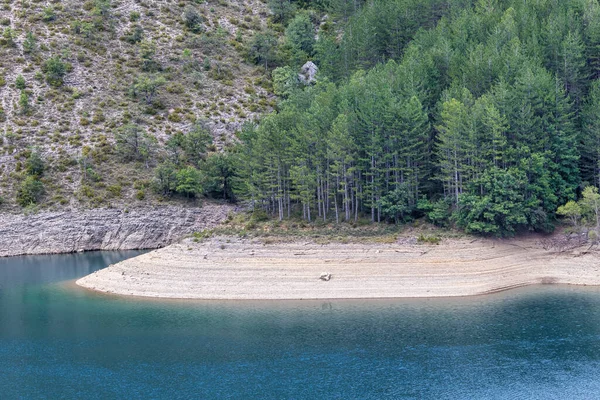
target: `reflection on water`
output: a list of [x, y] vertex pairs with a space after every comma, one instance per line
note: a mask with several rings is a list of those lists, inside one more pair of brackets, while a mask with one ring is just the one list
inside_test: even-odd
[[40, 258], [20, 258], [0, 260], [0, 351], [0, 384], [4, 397], [123, 398], [208, 398], [379, 399], [383, 398], [480, 399], [549, 399], [596, 398], [600, 390], [600, 290], [593, 288], [547, 286], [521, 289], [490, 296], [454, 299], [243, 302], [144, 301], [91, 293], [54, 282], [81, 276], [125, 256], [109, 252]]
[[37, 284], [69, 280], [84, 276], [99, 269], [127, 258], [133, 257], [144, 252], [142, 251], [121, 251], [103, 252], [100, 251], [70, 254], [25, 256], [5, 258], [0, 257], [0, 289], [28, 284]]

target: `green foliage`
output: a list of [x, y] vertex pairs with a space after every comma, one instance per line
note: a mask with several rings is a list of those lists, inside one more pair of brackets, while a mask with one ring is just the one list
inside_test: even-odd
[[47, 83], [53, 86], [62, 86], [64, 78], [68, 71], [70, 67], [66, 62], [62, 61], [60, 55], [55, 55], [47, 60], [43, 65], [42, 69], [46, 76]]
[[222, 153], [214, 153], [207, 157], [206, 162], [203, 166], [203, 170], [205, 175], [205, 182], [204, 189], [207, 194], [227, 200], [233, 201], [235, 198], [233, 190], [234, 182], [236, 175], [236, 168], [234, 156], [232, 154]]
[[586, 216], [588, 220], [594, 223], [597, 229], [600, 227], [600, 195], [597, 188], [593, 186], [587, 186], [583, 191], [581, 200], [578, 202], [581, 207], [582, 213]]
[[169, 162], [164, 162], [157, 166], [155, 170], [155, 176], [154, 187], [156, 191], [164, 196], [166, 196], [176, 189], [176, 184], [177, 180], [176, 173], [176, 169], [175, 165]]
[[27, 32], [26, 37], [23, 43], [23, 49], [24, 53], [29, 54], [36, 52], [37, 48], [37, 40], [33, 33], [31, 31]]
[[299, 88], [299, 82], [298, 75], [291, 66], [285, 66], [283, 67], [275, 68], [272, 73], [272, 76], [274, 93], [280, 96], [285, 98], [290, 96], [293, 92]]
[[196, 167], [199, 167], [201, 162], [205, 157], [208, 145], [212, 144], [212, 136], [207, 124], [203, 121], [199, 121], [193, 125], [192, 129], [184, 137], [180, 144], [186, 156], [186, 160]]
[[6, 27], [3, 31], [2, 40], [3, 38], [3, 44], [7, 47], [16, 47], [16, 43], [17, 33], [12, 28], [8, 27]]
[[302, 65], [307, 59], [313, 55], [315, 42], [315, 34], [313, 25], [308, 15], [303, 12], [290, 21], [285, 31], [286, 41], [291, 51], [290, 61], [292, 65]]
[[124, 35], [124, 40], [130, 43], [130, 44], [134, 44], [138, 43], [142, 41], [144, 37], [144, 31], [142, 27], [142, 26], [136, 24], [132, 26], [130, 30]]
[[20, 90], [24, 90], [26, 86], [26, 83], [24, 78], [22, 75], [18, 75], [16, 79], [15, 80], [15, 84], [16, 88]]
[[132, 92], [134, 96], [141, 95], [145, 99], [146, 104], [150, 105], [158, 93], [160, 88], [166, 84], [165, 78], [159, 75], [153, 75], [143, 74], [138, 76], [132, 86]]
[[26, 207], [37, 204], [41, 199], [45, 191], [43, 183], [38, 179], [34, 176], [27, 176], [18, 187], [16, 198], [17, 203], [22, 207]]
[[43, 175], [45, 168], [45, 164], [40, 155], [39, 152], [34, 150], [30, 154], [26, 161], [25, 166], [25, 170], [28, 175], [37, 178], [41, 177]]
[[577, 202], [571, 200], [556, 209], [556, 214], [568, 218], [573, 226], [573, 227], [577, 228], [579, 224], [579, 220], [584, 216], [584, 221], [595, 226], [597, 231], [600, 227], [600, 195], [596, 186], [586, 186], [582, 192], [581, 199]]
[[156, 52], [156, 45], [152, 41], [148, 40], [141, 40], [139, 47], [139, 53], [142, 60], [142, 70], [146, 72], [154, 72], [160, 70], [160, 66], [154, 59]]
[[[597, 186], [600, 186], [600, 80], [594, 80], [591, 85], [586, 103], [583, 105], [582, 120], [582, 128], [580, 151], [582, 161], [581, 164], [581, 173], [583, 181], [592, 183]], [[600, 73], [600, 64], [598, 64], [599, 70]]]
[[93, 7], [91, 11], [92, 16], [96, 17], [95, 19], [95, 23], [99, 29], [100, 28], [103, 27], [103, 21], [109, 17], [110, 15], [111, 4], [111, 0], [93, 0]]
[[21, 114], [27, 115], [30, 111], [29, 96], [26, 91], [22, 90], [20, 94], [19, 99], [19, 105]]
[[119, 184], [115, 184], [107, 187], [107, 191], [109, 192], [111, 196], [117, 198], [121, 197], [122, 193], [122, 186]]
[[176, 172], [176, 176], [175, 191], [188, 197], [194, 197], [203, 192], [202, 184], [203, 178], [201, 173], [196, 168], [189, 166], [181, 169]]
[[417, 239], [417, 242], [421, 244], [426, 244], [437, 245], [441, 242], [441, 238], [440, 238], [436, 236], [432, 236], [420, 234]]
[[55, 20], [57, 18], [55, 9], [51, 6], [50, 6], [43, 8], [43, 14], [42, 19], [46, 22], [51, 22]]
[[135, 22], [139, 20], [141, 16], [139, 12], [135, 11], [132, 11], [129, 16], [129, 20], [132, 22]]
[[199, 33], [203, 31], [203, 18], [196, 9], [195, 7], [189, 5], [184, 8], [183, 18], [185, 25], [189, 30], [195, 33]]
[[288, 20], [293, 14], [296, 8], [294, 4], [289, 0], [269, 0], [268, 5], [272, 13], [272, 18], [274, 22], [285, 24]]
[[155, 137], [138, 125], [132, 124], [128, 124], [119, 128], [115, 135], [116, 141], [116, 150], [118, 155], [125, 161], [144, 161], [147, 166], [154, 156], [157, 141]]
[[459, 201], [459, 207], [456, 216], [457, 226], [464, 228], [466, 232], [473, 233], [494, 234], [498, 236], [509, 236], [514, 235], [517, 229], [527, 226], [527, 213], [531, 211], [527, 209], [524, 197], [526, 181], [526, 175], [520, 171], [492, 168], [486, 171], [483, 176], [472, 184], [476, 189], [467, 194], [461, 194]]
[[[246, 127], [240, 135], [238, 176], [234, 179], [236, 194], [282, 219], [302, 209], [302, 217], [357, 221], [361, 215], [370, 215], [371, 221], [390, 220], [398, 221], [425, 214], [432, 223], [446, 226], [452, 221], [469, 232], [509, 236], [523, 229], [550, 231], [557, 206], [573, 199], [582, 178], [600, 185], [600, 85], [589, 80], [591, 67], [600, 78], [600, 58], [594, 55], [600, 47], [600, 24], [593, 22], [600, 13], [600, 6], [594, 3], [563, 2], [559, 7], [546, 2], [535, 5], [522, 0], [477, 3], [435, 0], [377, 0], [369, 5], [333, 0], [328, 6], [333, 20], [321, 24], [316, 42], [309, 12], [285, 16], [285, 2], [273, 3], [274, 21], [288, 21], [279, 56], [289, 64], [273, 70], [273, 90], [282, 98], [275, 113], [262, 118], [259, 125]], [[298, 64], [313, 56], [319, 67], [320, 82], [310, 88], [297, 85]], [[260, 57], [263, 37], [255, 36], [248, 52], [252, 61], [265, 62]]]
[[378, 204], [381, 209], [381, 214], [386, 218], [396, 223], [400, 222], [413, 211], [414, 207], [412, 204], [410, 192], [408, 186], [404, 184], [400, 184], [393, 190], [381, 197]]
[[421, 198], [417, 204], [417, 208], [419, 211], [424, 213], [429, 221], [434, 224], [441, 227], [446, 227], [449, 225], [451, 216], [451, 202], [447, 199], [441, 198], [434, 202], [432, 202], [425, 198]]
[[582, 209], [580, 205], [576, 202], [571, 200], [564, 205], [559, 207], [556, 212], [559, 215], [569, 218], [569, 219], [574, 227], [577, 227], [582, 214]]
[[248, 55], [250, 60], [257, 64], [264, 64], [265, 70], [276, 61], [277, 57], [276, 48], [277, 50], [277, 39], [275, 33], [271, 31], [268, 31], [264, 33], [259, 33], [254, 36], [250, 44], [248, 51]]
[[263, 222], [269, 221], [269, 217], [267, 213], [260, 209], [256, 209], [252, 211], [250, 218], [250, 222], [258, 223]]

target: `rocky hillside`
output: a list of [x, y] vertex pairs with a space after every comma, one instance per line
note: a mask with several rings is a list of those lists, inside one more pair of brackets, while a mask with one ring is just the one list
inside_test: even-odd
[[27, 254], [49, 254], [96, 250], [118, 250], [156, 248], [165, 246], [178, 240], [183, 236], [190, 233], [215, 226], [226, 220], [233, 206], [208, 204], [201, 208], [161, 207], [135, 209], [135, 210], [98, 209], [76, 212], [43, 212], [33, 215], [14, 215], [0, 214], [0, 257]]
[[45, 165], [45, 173], [39, 177], [44, 187], [43, 200], [35, 207], [50, 208], [68, 208], [147, 205], [164, 199], [149, 188], [155, 173], [147, 162], [124, 162], [115, 155], [115, 134], [124, 126], [138, 126], [145, 138], [151, 137], [157, 152], [168, 139], [179, 132], [185, 133], [201, 121], [214, 138], [207, 151], [218, 151], [234, 140], [234, 134], [243, 123], [270, 109], [274, 103], [268, 74], [263, 69], [245, 61], [245, 50], [252, 37], [266, 28], [268, 8], [259, 0], [174, 1], [170, 0], [96, 0], [82, 1], [0, 0], [0, 182], [0, 211], [21, 211], [16, 199], [19, 187], [31, 173], [27, 169], [27, 162], [33, 152], [39, 153]]

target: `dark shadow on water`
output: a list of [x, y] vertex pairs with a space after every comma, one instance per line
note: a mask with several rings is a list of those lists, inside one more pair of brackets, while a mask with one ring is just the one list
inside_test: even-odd
[[24, 256], [0, 258], [0, 289], [31, 284], [40, 284], [67, 280], [79, 278], [116, 262], [144, 253], [145, 251], [131, 250], [133, 251], [99, 251], [69, 254]]

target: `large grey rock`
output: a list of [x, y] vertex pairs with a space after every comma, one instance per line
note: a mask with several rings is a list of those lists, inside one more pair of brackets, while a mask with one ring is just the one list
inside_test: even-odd
[[102, 209], [62, 212], [45, 212], [29, 215], [0, 214], [0, 256], [11, 256], [27, 254], [48, 254], [95, 250], [117, 250], [158, 248], [168, 245], [193, 232], [215, 226], [222, 222], [233, 209], [231, 206], [210, 204], [199, 208], [168, 207], [136, 209], [128, 211], [116, 209]]
[[298, 77], [301, 82], [308, 85], [316, 82], [316, 76], [318, 72], [318, 67], [311, 61], [307, 61], [301, 68], [300, 73]]

